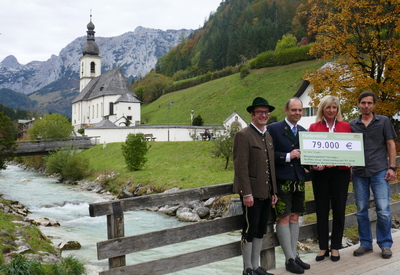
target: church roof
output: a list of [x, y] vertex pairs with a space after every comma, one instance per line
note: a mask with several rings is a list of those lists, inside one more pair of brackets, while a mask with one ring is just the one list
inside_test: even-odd
[[94, 32], [95, 27], [90, 18], [90, 21], [87, 26], [87, 41], [82, 48], [82, 51], [83, 55], [95, 55], [95, 56], [99, 55], [99, 48], [96, 42], [95, 41], [95, 30]]
[[102, 120], [94, 126], [92, 127], [95, 128], [118, 128], [118, 126], [114, 124], [114, 123], [107, 119], [104, 119]]
[[94, 41], [87, 41], [82, 48], [82, 51], [83, 55], [95, 55], [95, 56], [99, 55], [99, 48], [96, 42]]
[[140, 101], [135, 97], [134, 97], [132, 93], [127, 93], [122, 95], [114, 102], [116, 103], [120, 102], [133, 103], [140, 103]]
[[[111, 95], [121, 95], [121, 97], [117, 100], [125, 102], [140, 102], [137, 98], [137, 96], [132, 89], [129, 84], [119, 67], [116, 68], [101, 75], [92, 79], [88, 84], [82, 91], [72, 102], [73, 103], [80, 101], [88, 101], [99, 97]], [[121, 100], [123, 99], [128, 99], [131, 101]]]
[[229, 121], [235, 116], [237, 116], [244, 121], [245, 121], [236, 111], [232, 113], [228, 118], [224, 120], [223, 124], [225, 124]]

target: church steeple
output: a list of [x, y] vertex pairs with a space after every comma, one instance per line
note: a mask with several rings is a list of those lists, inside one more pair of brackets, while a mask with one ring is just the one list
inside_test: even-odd
[[87, 55], [85, 54], [92, 55], [99, 55], [99, 50], [98, 46], [95, 41], [95, 33], [94, 28], [95, 30], [95, 26], [92, 22], [92, 14], [90, 14], [90, 21], [87, 25], [87, 41], [83, 47], [82, 49], [83, 55]]
[[92, 22], [92, 14], [90, 14], [90, 21], [87, 25], [87, 42], [83, 45], [82, 50], [83, 55], [80, 59], [80, 93], [84, 89], [89, 82], [95, 77], [99, 76], [101, 73], [101, 58], [99, 55], [99, 48], [95, 41], [95, 26]]

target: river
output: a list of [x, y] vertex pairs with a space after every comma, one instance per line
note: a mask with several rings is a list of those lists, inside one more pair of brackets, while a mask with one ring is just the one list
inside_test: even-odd
[[[6, 170], [0, 171], [0, 193], [4, 194], [4, 198], [18, 201], [30, 210], [29, 218], [51, 218], [59, 221], [61, 227], [40, 227], [41, 231], [52, 240], [55, 246], [66, 240], [76, 240], [83, 246], [80, 250], [64, 251], [63, 256], [73, 254], [85, 261], [89, 266], [92, 274], [96, 274], [100, 271], [108, 268], [108, 260], [97, 260], [96, 243], [107, 239], [106, 222], [106, 217], [90, 217], [88, 209], [90, 203], [113, 199], [113, 197], [82, 190], [76, 186], [61, 184], [54, 179], [35, 172], [26, 171], [19, 167], [9, 165]], [[127, 256], [126, 261], [128, 265], [174, 255], [235, 241], [241, 238], [238, 232], [229, 234], [224, 234], [183, 243], [131, 254]], [[180, 226], [185, 224], [173, 217], [169, 217], [163, 214], [149, 211], [132, 211], [124, 213], [126, 236]], [[213, 274], [242, 274], [242, 261], [240, 256], [227, 260], [173, 273], [175, 275], [192, 274], [196, 275]], [[283, 255], [277, 255], [277, 267], [283, 266]]]

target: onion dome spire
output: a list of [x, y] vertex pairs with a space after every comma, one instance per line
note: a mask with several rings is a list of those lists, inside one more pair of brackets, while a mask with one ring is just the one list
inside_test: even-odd
[[95, 26], [92, 22], [92, 14], [90, 14], [90, 21], [87, 25], [87, 41], [85, 44], [82, 49], [83, 55], [99, 55], [99, 48], [95, 41], [95, 33], [94, 28], [95, 30]]

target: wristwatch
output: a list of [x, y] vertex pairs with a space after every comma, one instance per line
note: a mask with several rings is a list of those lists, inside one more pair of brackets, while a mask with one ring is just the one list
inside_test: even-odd
[[397, 169], [397, 167], [391, 167], [387, 168], [390, 169], [394, 171], [398, 170]]

